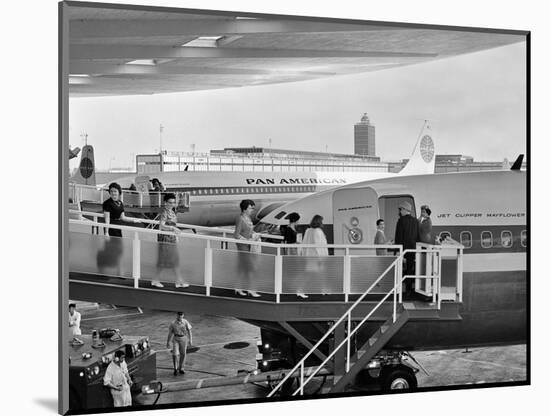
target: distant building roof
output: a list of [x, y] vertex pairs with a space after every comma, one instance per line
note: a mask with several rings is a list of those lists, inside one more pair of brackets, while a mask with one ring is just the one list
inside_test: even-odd
[[350, 154], [346, 154], [322, 152], [306, 151], [298, 150], [280, 149], [257, 147], [253, 146], [251, 147], [239, 147], [225, 148], [222, 150], [211, 150], [211, 154], [222, 154], [226, 153], [233, 154], [251, 154], [274, 155], [280, 155], [301, 157], [322, 158], [324, 159], [329, 158], [349, 158], [374, 161], [380, 161], [380, 157], [370, 156], [366, 156]]

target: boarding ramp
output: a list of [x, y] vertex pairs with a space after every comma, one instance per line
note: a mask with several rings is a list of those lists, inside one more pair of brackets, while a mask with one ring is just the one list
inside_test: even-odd
[[[97, 222], [100, 214], [81, 212], [82, 216], [95, 215], [96, 220], [69, 219], [69, 272], [71, 296], [82, 300], [92, 300], [115, 304], [177, 310], [182, 301], [197, 313], [210, 312], [214, 306], [218, 313], [245, 319], [256, 319], [279, 322], [338, 319], [349, 307], [348, 302], [354, 301], [368, 289], [368, 293], [352, 314], [352, 319], [362, 319], [372, 307], [372, 300], [378, 300], [396, 286], [393, 280], [378, 279], [384, 272], [400, 274], [401, 246], [345, 245], [327, 244], [327, 248], [340, 249], [341, 255], [317, 257], [294, 254], [297, 246], [257, 241], [247, 241], [254, 249], [250, 251], [237, 251], [236, 244], [244, 241], [231, 238], [231, 230], [218, 229], [215, 236], [209, 227], [199, 227], [179, 233], [177, 244], [157, 242], [158, 235], [174, 233], [152, 229], [113, 224], [108, 227], [122, 229], [123, 238], [105, 236], [106, 226]], [[169, 269], [159, 267], [159, 254], [169, 246], [176, 252], [179, 259], [177, 267]], [[373, 318], [385, 320], [392, 310], [387, 301], [374, 312]], [[241, 297], [234, 294], [237, 289], [260, 292], [260, 298]], [[174, 287], [179, 274], [191, 286], [184, 290]], [[376, 248], [387, 248], [396, 255], [376, 256]], [[151, 283], [157, 279], [165, 286], [157, 289]], [[302, 301], [297, 294], [307, 294], [310, 298]], [[427, 254], [426, 249], [418, 250]], [[152, 221], [144, 220], [147, 225]]]

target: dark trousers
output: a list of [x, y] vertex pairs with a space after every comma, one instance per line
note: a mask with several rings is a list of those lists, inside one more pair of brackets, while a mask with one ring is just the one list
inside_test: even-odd
[[[406, 275], [414, 275], [415, 273], [415, 253], [407, 253], [405, 256], [405, 270], [403, 274]], [[412, 292], [414, 288], [414, 279], [412, 278], [407, 278], [405, 281], [405, 291], [408, 292]]]

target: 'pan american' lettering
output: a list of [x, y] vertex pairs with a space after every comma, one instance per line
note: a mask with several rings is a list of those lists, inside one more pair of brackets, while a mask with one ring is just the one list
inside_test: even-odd
[[[346, 180], [342, 178], [281, 178], [278, 184], [342, 184], [346, 184]], [[247, 178], [246, 181], [248, 185], [254, 184], [256, 185], [260, 185], [275, 184], [275, 179], [271, 178], [262, 179], [260, 178]]]

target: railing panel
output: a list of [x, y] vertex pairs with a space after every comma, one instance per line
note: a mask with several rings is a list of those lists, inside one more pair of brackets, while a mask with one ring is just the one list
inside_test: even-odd
[[123, 195], [124, 205], [128, 207], [137, 207], [141, 206], [142, 200], [143, 202], [142, 196], [140, 200], [140, 194], [135, 192], [129, 192], [123, 191]]
[[107, 190], [91, 188], [92, 187], [76, 187], [76, 195], [80, 200], [85, 201], [104, 201], [109, 198], [109, 194]]
[[141, 280], [158, 280], [162, 282], [176, 283], [178, 279], [178, 273], [184, 282], [195, 285], [204, 285], [204, 264], [206, 240], [179, 237], [177, 244], [154, 241], [141, 241]]
[[[363, 293], [372, 285], [397, 257], [391, 256], [351, 256], [350, 263], [351, 263], [350, 278], [351, 282], [350, 287], [350, 293], [358, 294]], [[375, 294], [381, 293], [386, 294], [394, 287], [394, 271], [392, 268], [381, 281], [369, 292]]]
[[132, 239], [91, 234], [75, 232], [69, 232], [69, 270], [72, 272], [78, 272], [132, 278]]
[[318, 256], [283, 256], [283, 275], [282, 292], [290, 294], [302, 293], [321, 294], [343, 293], [343, 270], [344, 258], [340, 256], [316, 257]]
[[270, 293], [274, 293], [274, 282], [275, 256], [244, 251], [213, 249], [212, 260], [213, 258], [212, 277], [212, 286], [222, 288], [251, 290]]

